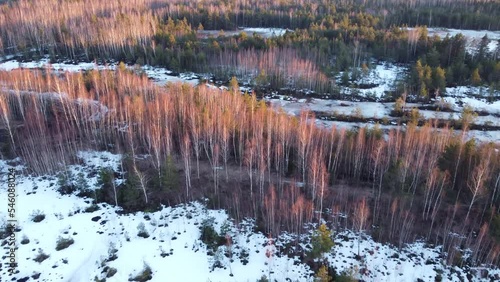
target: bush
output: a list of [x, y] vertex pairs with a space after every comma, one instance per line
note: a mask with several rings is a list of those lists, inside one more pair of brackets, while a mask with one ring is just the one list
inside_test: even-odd
[[114, 276], [117, 272], [117, 269], [115, 268], [110, 267], [107, 272], [106, 277], [106, 278], [110, 278]]
[[43, 221], [45, 218], [45, 214], [39, 210], [37, 210], [33, 212], [31, 216], [32, 217], [32, 221], [36, 223]]
[[349, 275], [345, 274], [340, 274], [342, 275], [337, 276], [335, 280], [335, 281], [340, 282], [353, 282], [358, 281]]
[[200, 240], [207, 245], [207, 248], [211, 250], [215, 251], [217, 247], [225, 244], [225, 237], [220, 236], [214, 228], [213, 229], [214, 218], [208, 218], [203, 221], [200, 227]]
[[495, 215], [492, 220], [490, 226], [490, 235], [498, 242], [500, 242], [500, 215]]
[[247, 249], [243, 248], [239, 255], [239, 258], [242, 264], [245, 265], [249, 263], [249, 253]]
[[133, 278], [130, 278], [129, 281], [134, 281], [143, 282], [148, 281], [152, 279], [152, 271], [148, 264], [144, 264], [144, 268], [142, 272]]
[[76, 186], [72, 183], [73, 175], [70, 170], [66, 170], [66, 171], [59, 173], [57, 177], [58, 177], [58, 183], [59, 187], [57, 190], [60, 194], [64, 195], [71, 194], [76, 191]]
[[260, 279], [257, 280], [257, 282], [269, 282], [269, 279], [265, 276], [267, 275], [262, 275]]
[[56, 251], [59, 251], [67, 248], [74, 243], [74, 240], [71, 238], [65, 238], [59, 237], [57, 241], [56, 247]]
[[91, 213], [99, 210], [101, 208], [98, 205], [94, 204], [91, 205], [83, 210], [87, 213]]
[[9, 227], [9, 225], [5, 224], [0, 227], [0, 239], [5, 239], [9, 237], [13, 231], [12, 228]]
[[78, 191], [77, 196], [80, 197], [86, 197], [91, 198], [95, 196], [95, 195], [94, 191], [91, 190], [87, 181], [87, 179], [83, 173], [79, 173], [77, 177], [76, 184], [76, 190]]
[[25, 245], [29, 243], [30, 241], [28, 237], [24, 235], [20, 243], [23, 245]]
[[336, 275], [335, 276], [334, 281], [345, 282], [353, 282], [358, 281], [358, 280], [354, 278], [358, 272], [358, 269], [356, 265], [354, 268], [351, 268], [343, 272]]
[[106, 262], [108, 262], [116, 260], [119, 257], [116, 254], [118, 251], [113, 243], [110, 243], [110, 245], [108, 249], [108, 259], [107, 257]]
[[145, 226], [143, 222], [139, 223], [138, 228], [137, 226], [138, 232], [137, 236], [144, 238], [148, 238], [149, 237], [149, 233], [145, 230]]
[[49, 255], [45, 254], [41, 249], [39, 249], [39, 253], [38, 254], [33, 260], [36, 262], [40, 263], [47, 259], [48, 257], [49, 259]]

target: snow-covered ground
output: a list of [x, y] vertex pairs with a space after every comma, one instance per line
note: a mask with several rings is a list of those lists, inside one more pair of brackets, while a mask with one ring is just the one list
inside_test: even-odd
[[498, 40], [500, 40], [500, 31], [491, 31], [483, 30], [479, 31], [475, 30], [450, 29], [437, 28], [428, 28], [428, 32], [429, 36], [437, 35], [442, 38], [444, 38], [448, 35], [452, 37], [458, 34], [464, 35], [467, 40], [467, 45], [466, 47], [468, 51], [475, 51], [481, 40], [485, 35], [490, 39], [490, 43], [488, 45], [488, 50], [491, 52], [495, 51], [498, 47]]
[[149, 78], [153, 79], [154, 82], [158, 84], [163, 85], [167, 83], [175, 83], [179, 82], [192, 84], [193, 85], [197, 85], [199, 82], [198, 76], [194, 74], [190, 73], [182, 73], [177, 76], [172, 75], [172, 72], [163, 68], [149, 66], [147, 65], [141, 68], [146, 74]]
[[[50, 64], [48, 57], [41, 60], [32, 62], [19, 62], [16, 60], [8, 60], [0, 63], [0, 70], [10, 71], [14, 69], [23, 68], [40, 68], [49, 67], [55, 71], [64, 72], [76, 72], [94, 69], [99, 70], [107, 69], [112, 70], [116, 69], [117, 64], [113, 63], [108, 65], [101, 65], [93, 63], [86, 63], [84, 62], [76, 64], [66, 63], [58, 63]], [[177, 76], [172, 75], [173, 72], [164, 68], [150, 66], [146, 65], [138, 69], [142, 71], [157, 84], [163, 85], [167, 83], [185, 82], [196, 86], [199, 82], [198, 76], [191, 73], [182, 73]], [[130, 69], [137, 69], [133, 66], [129, 66]]]
[[458, 34], [462, 34], [467, 39], [466, 48], [467, 51], [473, 53], [475, 52], [482, 38], [486, 35], [490, 41], [487, 47], [489, 52], [494, 52], [498, 47], [498, 40], [500, 40], [500, 31], [476, 30], [457, 29], [437, 28], [427, 28], [429, 37], [436, 35], [441, 38], [445, 38], [446, 36], [453, 37]]
[[[451, 105], [453, 109], [460, 111], [465, 104], [473, 108], [474, 110], [487, 112], [493, 114], [500, 114], [500, 91], [490, 92], [488, 88], [482, 87], [460, 86], [455, 88], [447, 87], [446, 90], [446, 96], [443, 100]], [[486, 98], [477, 98], [473, 96], [487, 97], [491, 97], [497, 100], [489, 103]]]
[[[307, 266], [302, 264], [294, 265], [294, 259], [285, 256], [268, 259], [266, 255], [268, 237], [253, 233], [242, 223], [239, 230], [233, 225], [225, 212], [221, 210], [207, 210], [202, 204], [195, 202], [175, 207], [165, 207], [158, 212], [117, 215], [117, 208], [107, 205], [99, 205], [100, 209], [96, 211], [85, 211], [91, 206], [90, 201], [72, 195], [63, 197], [56, 191], [57, 178], [53, 176], [34, 177], [17, 175], [17, 218], [21, 230], [15, 234], [18, 248], [17, 255], [19, 266], [16, 278], [29, 277], [40, 273], [39, 281], [93, 281], [94, 277], [103, 278], [107, 273], [103, 267], [115, 268], [117, 272], [105, 281], [125, 281], [139, 274], [147, 265], [152, 269], [153, 281], [255, 281], [264, 275], [283, 281], [288, 278], [294, 281], [308, 281], [311, 274]], [[225, 245], [215, 254], [220, 260], [222, 268], [211, 269], [215, 260], [214, 256], [208, 256], [206, 247], [199, 239], [199, 227], [202, 221], [213, 217], [215, 230], [219, 231], [224, 224], [228, 224], [233, 243], [231, 258], [224, 255]], [[96, 176], [91, 176], [98, 168], [109, 167], [118, 170], [120, 156], [108, 153], [80, 152], [77, 156], [82, 159], [83, 165], [75, 165], [68, 168], [75, 174], [82, 173], [90, 186], [96, 187]], [[65, 249], [56, 251], [56, 243], [59, 237], [73, 239], [74, 243]], [[6, 162], [0, 159], [0, 177], [5, 183], [8, 168], [13, 167]], [[3, 185], [0, 191], [2, 201], [6, 207], [7, 191]], [[149, 238], [138, 237], [138, 230], [142, 224]], [[47, 259], [39, 263], [33, 260], [41, 253], [48, 255]], [[0, 277], [8, 277], [7, 268], [5, 264], [0, 267]], [[36, 214], [42, 214], [46, 216], [41, 222], [33, 222], [32, 218]], [[116, 249], [116, 259], [109, 260], [113, 249]], [[7, 218], [3, 208], [0, 213], [2, 221]], [[21, 172], [21, 166], [15, 169]], [[30, 241], [21, 243], [25, 239]]]
[[[298, 116], [303, 108], [312, 111], [322, 112], [336, 115], [355, 116], [369, 119], [374, 118], [379, 119], [388, 116], [394, 106], [394, 103], [368, 102], [352, 102], [339, 100], [307, 99], [297, 99], [279, 95], [279, 99], [264, 98], [276, 109], [282, 108], [288, 114]], [[450, 103], [451, 107], [458, 112], [442, 112], [427, 110], [419, 110], [419, 112], [425, 119], [452, 119], [459, 120], [463, 106]], [[337, 121], [333, 121], [317, 119], [316, 124], [325, 128], [329, 128], [335, 125], [339, 129], [344, 129], [349, 130], [355, 128], [360, 128], [364, 127], [371, 128], [375, 126], [375, 122], [371, 121], [368, 123]], [[467, 134], [468, 139], [474, 138], [482, 142], [500, 142], [500, 131], [469, 130]], [[476, 117], [474, 123], [479, 125], [500, 126], [500, 119], [492, 114], [485, 116], [480, 116]], [[387, 131], [398, 127], [397, 122], [393, 121], [386, 125], [378, 124], [377, 126], [382, 130]], [[417, 107], [421, 104], [409, 104], [408, 102], [407, 107]], [[498, 108], [493, 107], [489, 112], [495, 112]], [[485, 110], [485, 108], [475, 107], [476, 110]], [[492, 105], [486, 104], [486, 108]]]
[[280, 99], [274, 99], [264, 98], [268, 101], [276, 108], [282, 107], [287, 113], [293, 115], [299, 115], [302, 110], [308, 110], [318, 112], [324, 112], [339, 115], [355, 116], [356, 115], [367, 118], [373, 117], [377, 118], [381, 118], [389, 114], [393, 107], [393, 103], [365, 102], [351, 102], [339, 100], [327, 100], [311, 98], [312, 99], [295, 99], [287, 100], [284, 96], [280, 96]]
[[[401, 79], [407, 69], [406, 67], [398, 66], [393, 64], [387, 63], [380, 63], [369, 69], [367, 73], [365, 73], [359, 68], [360, 77], [354, 82], [357, 84], [362, 84], [366, 85], [370, 84], [375, 86], [374, 87], [363, 89], [344, 88], [345, 93], [348, 94], [355, 92], [366, 97], [370, 96], [375, 98], [380, 99], [387, 93], [394, 90], [394, 82], [399, 79]], [[339, 74], [336, 78], [340, 81], [342, 74]]]
[[[284, 234], [271, 240], [262, 234], [253, 232], [253, 220], [249, 219], [235, 226], [224, 210], [208, 210], [199, 201], [172, 207], [163, 207], [160, 211], [119, 215], [116, 207], [100, 204], [98, 210], [90, 210], [90, 200], [71, 195], [61, 196], [57, 191], [57, 178], [51, 175], [35, 177], [18, 174], [16, 178], [17, 190], [17, 218], [20, 231], [16, 232], [17, 259], [19, 263], [17, 279], [40, 276], [37, 281], [93, 281], [95, 277], [101, 279], [107, 276], [106, 281], [125, 281], [140, 274], [147, 266], [151, 269], [153, 281], [255, 281], [265, 275], [272, 281], [313, 281], [312, 271], [296, 257], [291, 258], [281, 252], [281, 247], [292, 239], [294, 234]], [[348, 231], [340, 231], [335, 236], [336, 246], [324, 256], [338, 272], [346, 272], [366, 281], [416, 281], [417, 277], [425, 281], [433, 281], [437, 273], [441, 273], [445, 281], [459, 281], [466, 276], [461, 269], [445, 266], [440, 257], [440, 249], [427, 247], [421, 242], [411, 244], [400, 250], [392, 246], [374, 242], [369, 236], [356, 234]], [[96, 179], [92, 172], [104, 167], [111, 167], [118, 171], [120, 156], [104, 152], [79, 152], [82, 164], [68, 167], [75, 174], [82, 173], [90, 185], [95, 187]], [[232, 238], [232, 245], [230, 251], [227, 246], [222, 246], [213, 254], [207, 254], [207, 248], [199, 239], [200, 234], [199, 227], [206, 219], [212, 219], [214, 229], [220, 233], [222, 229]], [[9, 167], [21, 173], [24, 167], [0, 159], [0, 179], [5, 182]], [[72, 239], [74, 243], [61, 250], [56, 250], [58, 238]], [[8, 280], [12, 278], [7, 272], [6, 263], [0, 266], [0, 276]], [[5, 185], [0, 188], [2, 203], [7, 206], [7, 192]], [[43, 253], [49, 257], [40, 262], [33, 261]], [[33, 222], [36, 214], [46, 216], [39, 222]], [[500, 274], [499, 269], [490, 269], [489, 275]], [[3, 208], [0, 213], [2, 221], [8, 218]], [[148, 238], [138, 236], [141, 229], [147, 232]], [[306, 252], [309, 248], [306, 239], [301, 245]], [[359, 245], [361, 260], [355, 258]], [[220, 267], [213, 268], [215, 261], [220, 261]], [[273, 254], [270, 258], [266, 255], [270, 250]], [[482, 281], [476, 277], [473, 281]]]
[[237, 30], [223, 30], [225, 31], [217, 30], [201, 30], [196, 32], [203, 37], [217, 37], [221, 35], [226, 36], [232, 36], [237, 35], [243, 32], [245, 32], [248, 36], [252, 36], [254, 33], [265, 38], [281, 36], [287, 32], [292, 32], [291, 30], [279, 28], [258, 28], [242, 27]]

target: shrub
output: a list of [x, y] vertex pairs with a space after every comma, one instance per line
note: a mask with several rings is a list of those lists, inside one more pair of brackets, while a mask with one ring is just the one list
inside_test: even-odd
[[257, 282], [269, 282], [269, 279], [265, 276], [267, 275], [262, 275], [260, 279], [257, 280]]
[[110, 278], [114, 276], [117, 272], [117, 269], [115, 268], [110, 267], [107, 272], [106, 277], [106, 278]]
[[26, 235], [24, 235], [20, 243], [23, 245], [25, 245], [29, 243], [30, 241]]
[[336, 276], [334, 280], [334, 281], [345, 282], [353, 282], [358, 281], [358, 280], [354, 278], [358, 272], [358, 269], [356, 265], [355, 267], [347, 270], [337, 275]]
[[113, 243], [110, 243], [110, 245], [108, 249], [108, 259], [107, 257], [106, 262], [108, 262], [116, 260], [119, 257], [116, 254], [118, 251]]
[[129, 281], [134, 281], [143, 282], [148, 281], [152, 279], [152, 271], [148, 264], [144, 264], [144, 268], [142, 272], [133, 278], [130, 278]]
[[74, 240], [71, 238], [65, 238], [59, 237], [57, 241], [56, 247], [56, 251], [59, 251], [67, 248], [74, 243]]
[[33, 212], [31, 216], [32, 216], [32, 221], [36, 223], [40, 222], [45, 219], [45, 214], [39, 210], [37, 210]]
[[33, 260], [36, 262], [40, 263], [47, 259], [48, 257], [49, 259], [49, 255], [45, 254], [41, 249], [39, 249], [39, 253], [38, 254]]
[[9, 227], [9, 225], [5, 224], [0, 227], [0, 239], [5, 239], [9, 237], [13, 231], [12, 228]]
[[70, 170], [66, 170], [66, 171], [59, 173], [57, 177], [58, 177], [58, 183], [59, 187], [57, 190], [60, 194], [64, 195], [71, 194], [76, 191], [76, 186], [72, 183], [73, 175]]
[[491, 222], [489, 232], [490, 230], [490, 235], [498, 242], [500, 242], [500, 215], [495, 215], [492, 220]]
[[91, 190], [89, 185], [87, 179], [83, 173], [79, 173], [77, 177], [76, 184], [76, 190], [78, 191], [77, 196], [80, 197], [87, 197], [91, 198], [95, 196], [94, 191]]
[[137, 226], [138, 232], [137, 236], [144, 238], [148, 238], [149, 237], [149, 233], [145, 230], [145, 226], [142, 222]]
[[249, 263], [249, 253], [247, 249], [243, 248], [239, 255], [239, 258], [242, 264], [245, 265]]
[[335, 280], [335, 281], [342, 282], [353, 282], [358, 281], [349, 275], [345, 274], [340, 274], [342, 275], [337, 276]]
[[213, 271], [217, 268], [224, 268], [224, 265], [222, 263], [222, 254], [220, 250], [220, 249], [216, 251], [213, 257], [212, 262], [211, 271]]
[[219, 246], [224, 245], [225, 241], [225, 237], [220, 236], [214, 228], [213, 229], [214, 218], [206, 218], [202, 223], [200, 227], [200, 240], [207, 245], [207, 248], [215, 251], [215, 249]]
[[84, 209], [86, 210], [83, 210], [87, 213], [91, 213], [99, 210], [101, 208], [98, 205], [94, 204], [91, 205]]

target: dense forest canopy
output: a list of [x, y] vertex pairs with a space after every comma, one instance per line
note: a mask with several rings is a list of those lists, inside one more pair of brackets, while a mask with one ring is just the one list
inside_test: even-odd
[[[20, 155], [34, 173], [56, 173], [72, 162], [77, 151], [90, 148], [116, 151], [126, 154], [123, 166], [127, 181], [120, 187], [112, 186], [105, 175], [113, 172], [103, 171], [103, 187], [96, 200], [118, 205], [129, 211], [208, 196], [211, 206], [228, 208], [238, 220], [248, 215], [257, 218], [262, 229], [275, 234], [283, 230], [300, 233], [304, 223], [330, 217], [329, 213], [313, 213], [314, 210], [354, 211], [362, 197], [368, 200], [373, 233], [378, 239], [403, 244], [419, 236], [444, 244], [451, 262], [459, 252], [454, 246], [466, 245], [474, 251], [473, 263], [481, 262], [498, 263], [500, 248], [498, 232], [500, 173], [499, 144], [468, 142], [464, 137], [469, 117], [463, 114], [464, 132], [456, 132], [448, 128], [438, 128], [431, 122], [420, 128], [410, 123], [407, 128], [397, 127], [385, 134], [379, 128], [351, 130], [317, 127], [312, 113], [304, 112], [297, 118], [269, 108], [253, 95], [240, 95], [235, 79], [229, 91], [171, 83], [166, 88], [155, 86], [146, 77], [133, 74], [122, 66], [115, 71], [92, 71], [74, 74], [52, 74], [49, 69], [39, 71], [21, 70], [0, 73], [0, 79], [4, 86], [0, 93], [2, 155]], [[483, 230], [481, 245], [477, 244], [475, 237], [479, 229]], [[355, 228], [356, 220], [347, 222]], [[454, 232], [467, 235], [457, 238]]]
[[[499, 1], [370, 1], [205, 1], [197, 2], [175, 1], [65, 1], [44, 0], [40, 1], [9, 1], [2, 5], [0, 53], [19, 55], [26, 60], [49, 54], [53, 61], [69, 58], [75, 60], [113, 60], [162, 66], [177, 71], [210, 72], [225, 80], [234, 75], [241, 77], [247, 75], [255, 78], [263, 71], [272, 87], [284, 87], [287, 80], [293, 80], [292, 87], [305, 87], [321, 92], [336, 92], [334, 76], [340, 71], [360, 69], [363, 64], [369, 65], [372, 59], [414, 64], [418, 60], [432, 68], [431, 72], [444, 72], [446, 80], [425, 84], [426, 90], [422, 91], [422, 79], [413, 75], [408, 82], [411, 93], [433, 93], [444, 84], [451, 86], [469, 84], [475, 70], [483, 82], [498, 87], [500, 68], [497, 51], [486, 48], [491, 40], [486, 38], [472, 54], [465, 51], [466, 38], [458, 36], [444, 38], [430, 37], [425, 26], [498, 30], [500, 9]], [[255, 34], [242, 33], [232, 36], [200, 36], [200, 30], [236, 30], [241, 26], [256, 27], [280, 27], [290, 30], [282, 36], [268, 38]], [[297, 67], [284, 67], [274, 61], [284, 55], [291, 63], [308, 69], [305, 74], [296, 74]]]
[[[115, 70], [92, 70], [75, 73], [54, 71], [49, 67], [32, 70], [19, 69], [0, 73], [0, 157], [5, 158], [21, 156], [33, 174], [58, 173], [75, 160], [75, 154], [82, 149], [108, 150], [124, 154], [120, 173], [107, 169], [100, 172], [101, 189], [90, 195], [97, 201], [120, 206], [126, 211], [153, 209], [161, 205], [206, 198], [212, 207], [228, 209], [237, 221], [249, 215], [256, 218], [260, 231], [276, 234], [284, 230], [301, 234], [305, 223], [333, 220], [332, 213], [346, 211], [357, 216], [344, 220], [345, 227], [361, 230], [368, 226], [374, 237], [400, 245], [418, 238], [442, 244], [448, 263], [463, 264], [461, 249], [470, 248], [469, 264], [500, 263], [500, 145], [492, 142], [481, 143], [466, 137], [476, 113], [466, 106], [454, 123], [418, 118], [418, 113], [404, 125], [395, 125], [383, 131], [379, 126], [345, 129], [316, 126], [314, 113], [303, 111], [296, 117], [272, 108], [253, 93], [240, 93], [238, 79], [259, 92], [288, 89], [308, 89], [330, 98], [340, 98], [340, 86], [349, 86], [374, 64], [382, 61], [407, 68], [405, 75], [383, 101], [394, 103], [394, 115], [405, 115], [403, 103], [407, 101], [427, 103], [443, 94], [447, 87], [469, 85], [487, 88], [493, 93], [500, 88], [500, 44], [485, 36], [472, 47], [463, 34], [443, 37], [428, 35], [431, 27], [466, 29], [499, 30], [500, 3], [496, 1], [349, 1], [270, 1], [244, 0], [226, 1], [136, 0], [132, 1], [20, 0], [0, 2], [0, 54], [23, 62], [47, 57], [52, 61], [95, 61], [103, 64], [120, 61], [130, 64], [161, 66], [177, 72], [186, 71], [206, 73], [230, 86], [226, 91], [202, 82], [196, 87], [185, 84], [154, 85], [141, 71], [132, 71], [122, 62]], [[271, 27], [280, 29], [280, 35], [246, 34], [243, 27]], [[125, 175], [125, 181], [117, 188], [113, 183], [114, 175]]]

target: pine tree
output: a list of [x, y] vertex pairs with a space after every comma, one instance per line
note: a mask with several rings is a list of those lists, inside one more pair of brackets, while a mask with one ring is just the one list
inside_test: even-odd
[[475, 69], [474, 69], [471, 75], [471, 81], [473, 85], [478, 86], [481, 82], [482, 81], [481, 77], [479, 73], [479, 69], [477, 68]]
[[331, 232], [327, 227], [325, 224], [321, 224], [318, 229], [312, 237], [312, 246], [311, 255], [314, 259], [315, 258], [321, 257], [324, 253], [329, 252], [334, 245]]
[[163, 189], [167, 191], [171, 191], [175, 190], [179, 188], [179, 180], [178, 173], [173, 160], [172, 156], [168, 156], [162, 170], [159, 188]]
[[317, 273], [315, 277], [315, 282], [327, 282], [331, 281], [332, 277], [328, 275], [328, 268], [324, 265], [322, 266], [321, 266]]
[[229, 90], [230, 92], [235, 93], [239, 91], [239, 85], [236, 77], [234, 76], [233, 76], [230, 81], [229, 84]]

